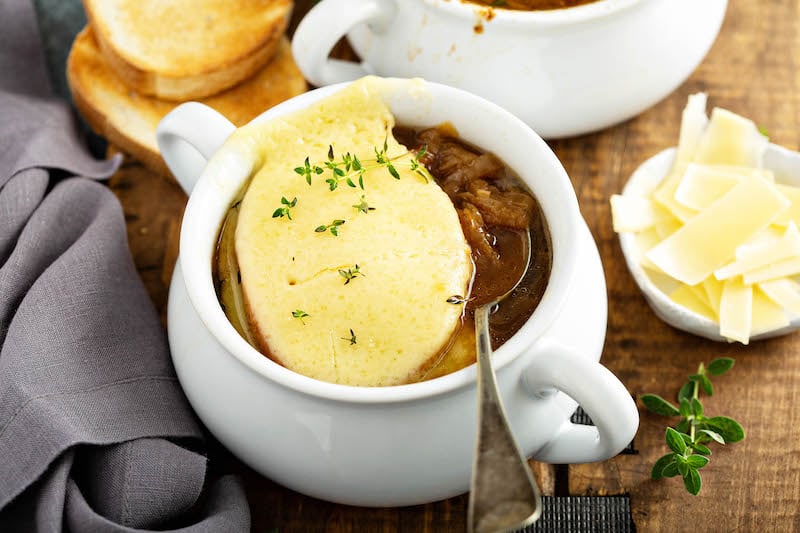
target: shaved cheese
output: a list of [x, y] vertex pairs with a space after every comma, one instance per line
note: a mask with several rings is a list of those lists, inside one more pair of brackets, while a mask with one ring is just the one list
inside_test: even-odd
[[687, 104], [682, 113], [682, 119], [675, 159], [671, 172], [653, 194], [653, 199], [680, 221], [685, 221], [692, 217], [695, 213], [675, 201], [674, 195], [683, 174], [687, 166], [692, 160], [709, 121], [706, 115], [707, 95], [703, 93], [696, 93], [688, 97]]
[[698, 300], [702, 302], [710, 311], [712, 310], [710, 302], [701, 282], [701, 284], [696, 285], [692, 286], [686, 286], [695, 296]]
[[752, 284], [783, 277], [794, 276], [800, 274], [800, 257], [788, 259], [754, 270], [745, 273], [743, 276], [745, 284]]
[[683, 110], [678, 144], [674, 169], [678, 174], [682, 174], [685, 168], [693, 159], [698, 146], [709, 121], [706, 114], [707, 96], [705, 93], [695, 93], [688, 97], [687, 104]]
[[800, 256], [800, 232], [794, 222], [790, 222], [783, 236], [777, 240], [760, 247], [751, 248], [749, 253], [738, 256], [736, 260], [715, 271], [714, 275], [718, 280], [723, 280], [755, 270], [789, 259]]
[[725, 281], [723, 288], [720, 304], [720, 334], [729, 339], [736, 340], [744, 344], [748, 344], [752, 329], [752, 287], [744, 284], [738, 279]]
[[671, 216], [663, 218], [657, 222], [654, 228], [660, 239], [663, 240], [670, 236], [683, 226], [682, 222]]
[[761, 179], [774, 184], [774, 174], [768, 170], [726, 165], [709, 165], [689, 164], [675, 192], [675, 200], [685, 207], [698, 211], [706, 208], [725, 194], [743, 179]]
[[663, 185], [657, 189], [653, 196], [654, 200], [677, 219], [682, 222], [686, 222], [697, 214], [696, 210], [688, 208], [677, 201], [675, 197], [676, 193], [681, 181], [681, 176], [677, 175], [673, 179], [669, 179]]
[[675, 200], [686, 207], [697, 210], [705, 209], [739, 183], [740, 179], [738, 175], [721, 172], [713, 166], [690, 164], [675, 192]]
[[692, 288], [685, 285], [681, 285], [669, 295], [671, 300], [685, 308], [706, 318], [713, 321], [716, 320], [716, 316], [706, 303], [699, 299], [696, 292], [692, 290]]
[[752, 296], [752, 319], [751, 336], [781, 329], [789, 325], [790, 321], [786, 314], [781, 306], [776, 304], [761, 291], [757, 287], [753, 287]]
[[719, 318], [721, 294], [722, 296], [723, 283], [712, 276], [709, 276], [704, 280], [702, 284], [708, 298], [709, 304], [717, 317]]
[[657, 214], [652, 202], [648, 199], [641, 197], [630, 195], [613, 195], [611, 198], [611, 207], [614, 232], [638, 232], [652, 227], [656, 222], [657, 218]]
[[788, 278], [782, 278], [774, 280], [758, 283], [759, 289], [765, 293], [769, 298], [795, 316], [800, 316], [800, 284]]
[[718, 323], [720, 336], [747, 344], [751, 337], [786, 328], [792, 316], [800, 317], [800, 284], [789, 278], [800, 274], [800, 188], [785, 184], [798, 181], [770, 156], [770, 169], [762, 168], [768, 141], [752, 121], [722, 109], [714, 109], [710, 120], [705, 116], [706, 95], [691, 95], [683, 114], [680, 136], [671, 169], [659, 184], [655, 186], [655, 158], [637, 170], [622, 197], [612, 197], [611, 204], [615, 231], [633, 233], [634, 259], [654, 286], [676, 304], [698, 315]]
[[693, 218], [677, 231], [649, 252], [646, 256], [667, 274], [688, 285], [696, 285], [734, 257], [736, 248], [758, 232], [768, 226], [789, 203], [771, 184], [757, 180], [745, 180], [734, 187], [729, 193]]
[[658, 290], [666, 295], [671, 294], [679, 288], [681, 284], [669, 276], [658, 270], [650, 270], [645, 273]]
[[693, 161], [699, 163], [749, 166], [758, 168], [762, 167], [764, 153], [768, 144], [768, 138], [761, 134], [754, 122], [724, 109], [716, 108], [712, 111], [711, 119], [699, 142]]
[[794, 223], [800, 225], [800, 188], [791, 186], [778, 184], [777, 187], [780, 192], [792, 203], [773, 223], [777, 225], [783, 226], [787, 225], [790, 221], [794, 221]]
[[758, 233], [746, 243], [737, 248], [735, 256], [737, 260], [769, 247], [780, 240], [783, 236], [784, 232], [781, 228], [771, 226]]
[[709, 172], [719, 173], [731, 175], [740, 178], [758, 178], [771, 183], [775, 183], [775, 175], [771, 170], [763, 168], [756, 168], [738, 165], [700, 164], [694, 163], [693, 165], [707, 170]]
[[637, 255], [636, 259], [637, 263], [646, 268], [653, 270], [659, 270], [656, 266], [646, 258], [646, 252], [659, 243], [661, 239], [655, 229], [656, 228], [650, 228], [650, 229], [636, 234], [636, 249]]

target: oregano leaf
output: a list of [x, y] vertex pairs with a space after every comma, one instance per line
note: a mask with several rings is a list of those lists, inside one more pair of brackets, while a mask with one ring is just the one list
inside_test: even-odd
[[745, 432], [741, 425], [735, 420], [731, 418], [723, 416], [716, 416], [706, 420], [706, 424], [711, 427], [712, 430], [717, 432], [725, 441], [727, 443], [739, 442], [745, 438]]
[[676, 416], [680, 414], [679, 410], [673, 405], [659, 395], [651, 394], [645, 394], [641, 396], [642, 402], [649, 411], [665, 416]]
[[675, 461], [674, 454], [670, 453], [663, 456], [657, 460], [653, 467], [651, 471], [651, 479], [660, 479], [664, 477], [663, 472], [665, 468], [669, 465], [674, 464]]
[[701, 477], [699, 473], [696, 469], [689, 468], [686, 474], [682, 474], [685, 487], [687, 491], [693, 495], [697, 495], [702, 487], [702, 482]]
[[680, 433], [674, 429], [669, 426], [666, 430], [666, 442], [670, 449], [676, 453], [683, 454], [686, 450], [687, 446]]
[[712, 430], [708, 429], [700, 429], [699, 432], [700, 433], [707, 436], [714, 441], [719, 442], [717, 443], [725, 445], [725, 439], [718, 433]]
[[701, 455], [690, 455], [687, 459], [687, 464], [690, 468], [697, 469], [704, 467], [708, 464], [709, 460], [708, 458]]
[[689, 381], [684, 384], [679, 391], [677, 398], [678, 403], [683, 399], [688, 399], [692, 398], [694, 385], [692, 381]]
[[726, 357], [723, 357], [712, 360], [709, 364], [707, 368], [709, 373], [716, 376], [721, 375], [725, 373], [731, 369], [735, 365], [735, 360], [731, 358]]

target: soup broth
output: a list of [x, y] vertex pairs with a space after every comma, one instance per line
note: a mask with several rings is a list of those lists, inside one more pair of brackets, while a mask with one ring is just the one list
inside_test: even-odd
[[474, 3], [493, 7], [506, 9], [531, 11], [538, 10], [551, 10], [568, 8], [595, 2], [600, 0], [466, 0], [470, 3]]
[[[424, 130], [396, 127], [392, 133], [401, 144], [418, 153], [424, 150], [420, 160], [453, 202], [468, 243], [475, 268], [470, 293], [452, 304], [465, 306], [460, 326], [433, 366], [419, 380], [432, 379], [458, 370], [476, 362], [473, 310], [484, 303], [490, 302], [510, 290], [524, 271], [520, 284], [497, 306], [490, 318], [490, 331], [494, 350], [506, 342], [529, 318], [541, 299], [546, 288], [552, 261], [552, 251], [546, 224], [537, 202], [519, 177], [499, 159], [461, 141], [452, 127], [442, 126]], [[221, 228], [213, 265], [213, 275], [218, 299], [230, 322], [249, 343], [259, 349], [249, 328], [234, 244], [234, 237], [239, 210], [239, 201], [231, 206]], [[529, 233], [531, 249], [530, 262], [525, 251]]]

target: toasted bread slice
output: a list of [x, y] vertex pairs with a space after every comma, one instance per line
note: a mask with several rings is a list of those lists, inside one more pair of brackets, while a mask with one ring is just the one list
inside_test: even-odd
[[[253, 177], [241, 203], [235, 235], [235, 248], [250, 329], [262, 350], [287, 368], [320, 380], [356, 386], [386, 386], [418, 381], [438, 360], [461, 325], [463, 305], [447, 302], [454, 295], [467, 296], [472, 276], [471, 253], [452, 202], [436, 182], [414, 173], [412, 155], [391, 136], [394, 119], [382, 97], [383, 79], [366, 78], [305, 109], [283, 116], [278, 120], [255, 123], [239, 130], [229, 141], [258, 151], [262, 166]], [[328, 161], [329, 149], [337, 160], [349, 152], [363, 163], [363, 190], [356, 172], [342, 176], [340, 184], [331, 190], [332, 171], [311, 172], [311, 185], [294, 169], [308, 160], [312, 166]], [[375, 163], [375, 149], [385, 144], [397, 175]], [[275, 215], [275, 210], [295, 200], [288, 217]], [[333, 231], [325, 226], [340, 219]]]
[[[169, 175], [166, 165], [161, 157], [156, 143], [155, 130], [160, 120], [179, 104], [138, 94], [130, 89], [111, 71], [94, 38], [91, 28], [87, 27], [77, 36], [70, 53], [67, 66], [67, 77], [75, 105], [94, 131], [156, 172]], [[288, 41], [284, 38], [280, 43], [276, 57], [251, 78], [222, 93], [200, 100], [221, 113], [237, 126], [243, 125], [268, 108], [305, 91], [307, 87], [302, 75], [293, 61]]]
[[224, 90], [247, 78], [267, 63], [276, 52], [288, 21], [292, 5], [291, 0], [83, 0], [84, 7], [99, 44], [114, 72], [129, 86], [141, 94], [152, 95], [163, 99], [182, 100], [201, 98]]

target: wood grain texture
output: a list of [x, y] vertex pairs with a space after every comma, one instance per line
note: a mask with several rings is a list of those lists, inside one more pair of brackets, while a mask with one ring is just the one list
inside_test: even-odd
[[637, 396], [648, 391], [673, 399], [680, 385], [698, 364], [722, 355], [736, 358], [737, 364], [730, 374], [717, 378], [716, 396], [704, 401], [708, 413], [734, 416], [744, 424], [747, 440], [727, 447], [716, 447], [709, 466], [703, 469], [704, 487], [698, 498], [686, 493], [680, 480], [650, 481], [649, 470], [656, 459], [668, 451], [664, 443], [665, 419], [641, 410], [641, 426], [634, 443], [639, 455], [623, 455], [603, 463], [570, 466], [569, 487], [570, 494], [630, 494], [635, 524], [640, 531], [683, 531], [692, 523], [706, 530], [733, 531], [800, 531], [800, 412], [796, 408], [800, 395], [800, 338], [797, 334], [745, 346], [713, 343], [673, 329], [658, 320], [642, 298], [625, 267], [618, 241], [611, 227], [609, 196], [620, 191], [626, 180], [639, 163], [659, 151], [676, 143], [681, 112], [689, 93], [707, 91], [710, 103], [750, 117], [768, 131], [773, 142], [796, 149], [800, 144], [800, 2], [780, 1], [766, 3], [732, 2], [719, 38], [706, 59], [689, 80], [668, 98], [627, 123], [594, 135], [550, 143], [573, 180], [583, 213], [597, 241], [604, 264], [609, 296], [609, 321], [603, 361]]
[[[774, 142], [797, 149], [800, 141], [800, 0], [776, 0], [768, 2], [731, 2], [721, 35], [703, 64], [674, 94], [634, 119], [598, 133], [550, 143], [572, 178], [584, 216], [597, 242], [604, 265], [609, 297], [609, 321], [603, 361], [637, 396], [648, 391], [672, 398], [685, 378], [700, 363], [722, 355], [737, 358], [733, 372], [715, 379], [717, 394], [704, 402], [709, 413], [734, 416], [744, 424], [748, 439], [732, 446], [715, 448], [711, 464], [703, 470], [704, 487], [700, 497], [688, 496], [679, 480], [649, 481], [652, 462], [666, 451], [663, 436], [666, 419], [642, 412], [641, 426], [634, 443], [637, 454], [623, 455], [602, 463], [554, 468], [532, 462], [541, 479], [545, 494], [630, 494], [637, 531], [682, 531], [695, 528], [717, 531], [800, 531], [800, 409], [800, 333], [744, 346], [714, 343], [677, 331], [659, 321], [648, 307], [625, 267], [617, 239], [612, 230], [608, 200], [642, 161], [677, 141], [680, 115], [688, 94], [706, 90], [711, 104], [746, 115], [765, 127]], [[365, 509], [331, 504], [300, 495], [259, 476], [217, 445], [212, 448], [212, 463], [217, 471], [235, 471], [244, 478], [253, 513], [253, 531], [414, 531], [464, 531], [467, 496], [422, 506], [393, 509]], [[169, 279], [176, 256], [180, 218], [187, 198], [173, 182], [130, 162], [112, 179], [111, 186], [124, 205], [132, 253], [144, 281], [163, 316]], [[313, 0], [296, 1], [294, 22], [313, 5]]]

